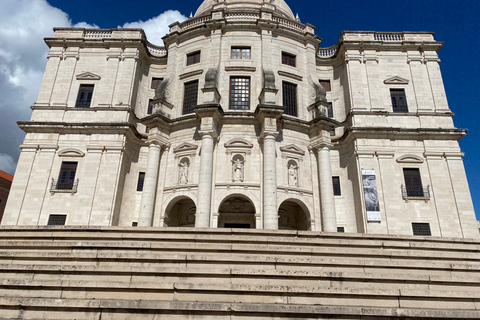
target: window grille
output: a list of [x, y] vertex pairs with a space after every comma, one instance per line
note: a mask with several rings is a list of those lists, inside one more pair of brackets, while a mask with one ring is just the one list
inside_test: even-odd
[[185, 83], [184, 94], [183, 114], [189, 114], [194, 112], [193, 107], [197, 105], [198, 93], [198, 80], [193, 81], [188, 83]]
[[198, 51], [193, 53], [187, 54], [187, 66], [201, 62], [200, 61], [200, 51]]
[[337, 227], [337, 232], [340, 233], [344, 233], [345, 232], [345, 228], [343, 227]]
[[329, 102], [327, 106], [327, 117], [332, 118], [333, 118], [333, 106], [331, 102]]
[[431, 231], [429, 223], [412, 223], [413, 235], [422, 236], [431, 236]]
[[132, 226], [135, 227], [139, 226], [138, 225], [138, 222], [132, 222]]
[[331, 84], [330, 80], [319, 80], [321, 86], [328, 92], [332, 91], [331, 90]]
[[230, 110], [250, 110], [250, 77], [230, 77]]
[[151, 87], [151, 89], [156, 89], [158, 86], [163, 80], [163, 78], [152, 78]]
[[79, 90], [75, 107], [82, 108], [89, 108], [91, 104], [92, 97], [93, 95], [94, 85], [88, 84], [81, 84]]
[[393, 112], [398, 113], [404, 113], [408, 112], [407, 100], [406, 99], [405, 90], [403, 89], [390, 89], [390, 90]]
[[138, 180], [137, 185], [137, 191], [143, 191], [144, 182], [145, 178], [145, 173], [143, 172], [139, 172]]
[[50, 214], [49, 217], [47, 225], [65, 225], [66, 221], [66, 215], [58, 214]]
[[339, 196], [341, 195], [340, 180], [341, 179], [337, 176], [333, 176], [335, 177], [332, 177], [333, 187], [333, 191], [334, 195]]
[[283, 82], [283, 104], [286, 108], [285, 110], [285, 114], [293, 116], [297, 116], [297, 86], [294, 84], [286, 82]]
[[404, 168], [403, 170], [404, 174], [405, 186], [405, 192], [407, 197], [425, 197], [425, 194], [424, 189], [422, 185], [421, 179], [420, 172], [418, 168]]
[[294, 55], [289, 54], [285, 52], [282, 52], [282, 64], [288, 65], [294, 67], [296, 67], [296, 56]]
[[231, 59], [250, 59], [251, 57], [251, 48], [249, 47], [232, 47], [231, 52]]

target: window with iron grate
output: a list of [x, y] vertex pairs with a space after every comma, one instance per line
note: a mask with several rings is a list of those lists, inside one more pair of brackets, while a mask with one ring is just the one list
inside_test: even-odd
[[200, 51], [196, 51], [198, 52], [192, 52], [194, 53], [187, 54], [187, 66], [199, 63], [200, 61]]
[[93, 94], [94, 86], [93, 84], [81, 84], [79, 90], [76, 102], [75, 107], [80, 108], [89, 108], [91, 104]]
[[413, 235], [422, 236], [431, 236], [431, 231], [429, 223], [412, 223]]
[[285, 114], [293, 116], [297, 116], [297, 86], [298, 85], [287, 82], [283, 82], [282, 89], [283, 87], [283, 104], [286, 108], [285, 110]]
[[343, 227], [337, 227], [337, 232], [340, 233], [344, 233], [345, 232], [345, 228]]
[[404, 113], [408, 112], [408, 108], [407, 103], [405, 91], [404, 89], [390, 89], [390, 90], [393, 112], [398, 113]]
[[403, 168], [406, 192], [408, 197], [424, 197], [424, 190], [422, 184], [419, 168]]
[[331, 84], [330, 80], [319, 80], [321, 86], [328, 92], [332, 91], [331, 90]]
[[338, 176], [334, 176], [333, 178], [332, 176], [333, 190], [334, 195], [339, 196], [341, 195], [340, 178]]
[[194, 112], [193, 108], [197, 105], [198, 95], [198, 84], [199, 84], [198, 80], [197, 80], [184, 84], [184, 97], [183, 110], [183, 114], [189, 114]]
[[58, 214], [50, 214], [49, 217], [47, 224], [48, 225], [53, 225], [51, 226], [58, 225], [65, 225], [66, 221], [66, 215]]
[[282, 52], [282, 64], [288, 65], [289, 66], [296, 67], [296, 56], [285, 52]]
[[145, 172], [139, 172], [139, 174], [137, 184], [137, 191], [143, 191], [144, 182], [145, 178]]
[[250, 110], [250, 77], [230, 77], [230, 104], [229, 109], [234, 110]]

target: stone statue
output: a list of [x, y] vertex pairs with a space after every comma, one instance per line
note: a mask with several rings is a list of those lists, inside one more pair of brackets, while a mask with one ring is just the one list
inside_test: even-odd
[[184, 161], [186, 162], [181, 162], [179, 165], [179, 177], [178, 182], [180, 185], [187, 184], [188, 182], [188, 169], [189, 165], [188, 162]]
[[232, 173], [234, 183], [239, 181], [242, 182], [244, 181], [244, 161], [241, 160], [237, 158], [237, 159], [232, 161]]
[[298, 168], [296, 165], [292, 164], [291, 163], [288, 169], [288, 184], [291, 186], [298, 186]]

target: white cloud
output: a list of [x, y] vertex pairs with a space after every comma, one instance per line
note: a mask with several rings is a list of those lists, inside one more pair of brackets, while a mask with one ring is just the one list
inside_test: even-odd
[[126, 23], [122, 26], [119, 26], [119, 28], [140, 28], [144, 29], [147, 37], [148, 41], [156, 45], [162, 46], [163, 44], [162, 37], [166, 35], [169, 31], [168, 26], [173, 23], [177, 21], [182, 22], [188, 18], [184, 16], [178, 11], [174, 10], [168, 10], [157, 16], [146, 21], [142, 21]]
[[[52, 36], [54, 27], [65, 27], [98, 28], [97, 25], [84, 22], [73, 24], [67, 13], [50, 5], [46, 0], [0, 0], [1, 4], [0, 15], [0, 170], [13, 173], [20, 150], [18, 147], [22, 142], [24, 135], [17, 125], [16, 121], [27, 121], [31, 115], [30, 107], [36, 101], [45, 68], [48, 48], [42, 39]], [[151, 43], [162, 45], [161, 37], [168, 33], [168, 25], [178, 20], [183, 22], [186, 18], [177, 11], [167, 11], [150, 20], [127, 23], [123, 27], [144, 28]]]

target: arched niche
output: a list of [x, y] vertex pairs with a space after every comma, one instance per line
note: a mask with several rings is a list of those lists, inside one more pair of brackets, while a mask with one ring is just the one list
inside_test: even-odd
[[279, 208], [278, 212], [279, 220], [279, 230], [311, 230], [311, 220], [309, 211], [303, 203], [295, 199], [288, 199], [283, 201]]
[[179, 196], [170, 202], [166, 209], [164, 221], [164, 227], [195, 227], [195, 222], [196, 206], [193, 200], [188, 197], [184, 196]]
[[254, 205], [250, 199], [243, 195], [238, 194], [234, 194], [229, 196], [223, 200], [219, 208], [218, 213], [218, 228], [256, 228], [256, 224], [255, 209]]

